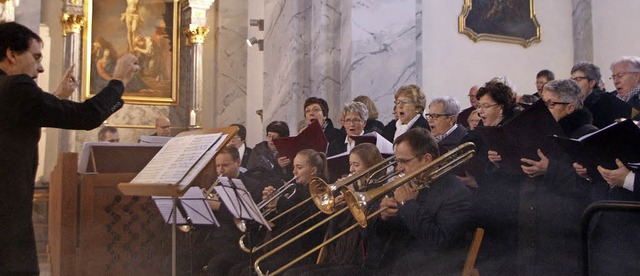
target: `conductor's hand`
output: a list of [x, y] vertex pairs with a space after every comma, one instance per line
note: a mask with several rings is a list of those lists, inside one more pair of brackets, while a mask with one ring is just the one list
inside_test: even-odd
[[277, 159], [278, 165], [282, 168], [284, 168], [291, 164], [291, 160], [285, 156], [282, 156]]
[[577, 174], [581, 177], [589, 181], [591, 180], [588, 175], [588, 171], [587, 168], [576, 162], [575, 161], [572, 165]]
[[491, 161], [495, 166], [499, 166], [499, 163], [502, 159], [500, 155], [495, 151], [489, 150], [488, 153], [488, 157], [489, 161]]
[[610, 186], [623, 187], [625, 178], [631, 172], [619, 159], [615, 159], [616, 163], [619, 168], [611, 170], [606, 169], [599, 165], [597, 168], [600, 173], [605, 180]]
[[73, 71], [76, 64], [70, 66], [62, 77], [56, 89], [53, 94], [57, 97], [61, 99], [66, 99], [71, 96], [79, 84], [75, 75], [73, 75]]
[[397, 202], [394, 198], [384, 197], [381, 202], [380, 204], [380, 208], [386, 208], [386, 210], [382, 211], [380, 215], [382, 220], [387, 220], [392, 217], [395, 217], [397, 214], [398, 203]]
[[115, 67], [113, 75], [113, 79], [121, 80], [125, 86], [126, 86], [129, 81], [133, 78], [134, 74], [140, 70], [140, 66], [138, 65], [138, 61], [137, 57], [130, 53], [128, 53], [119, 58]]
[[[277, 190], [272, 186], [268, 186], [264, 188], [263, 193], [262, 199], [265, 200], [266, 200], [272, 196], [272, 194]], [[278, 199], [276, 198], [267, 205], [268, 209], [272, 209], [276, 208], [277, 202]]]
[[539, 175], [544, 175], [547, 171], [549, 163], [549, 159], [544, 155], [540, 149], [538, 148], [537, 153], [541, 160], [537, 161], [525, 158], [521, 158], [521, 162], [528, 164], [529, 166], [525, 165], [521, 165], [522, 171], [530, 177], [535, 177]]

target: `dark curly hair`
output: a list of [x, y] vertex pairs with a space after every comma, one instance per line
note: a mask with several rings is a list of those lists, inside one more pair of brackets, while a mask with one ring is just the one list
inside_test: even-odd
[[496, 103], [502, 107], [503, 112], [503, 116], [506, 118], [511, 117], [516, 104], [516, 100], [513, 93], [511, 88], [503, 83], [498, 81], [492, 81], [485, 83], [485, 85], [479, 89], [476, 97], [478, 100], [484, 96], [488, 94]]

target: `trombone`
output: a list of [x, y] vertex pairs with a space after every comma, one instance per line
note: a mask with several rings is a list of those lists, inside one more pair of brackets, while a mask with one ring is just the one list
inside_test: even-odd
[[320, 210], [320, 211], [306, 218], [279, 234], [257, 246], [249, 248], [245, 242], [246, 234], [239, 239], [239, 247], [245, 252], [251, 254], [273, 243], [280, 238], [323, 213], [330, 214], [334, 212], [335, 197], [333, 195], [333, 191], [336, 191], [339, 187], [343, 187], [357, 181], [365, 176], [371, 174], [366, 179], [367, 183], [371, 182], [380, 183], [384, 182], [396, 175], [395, 171], [390, 175], [384, 176], [374, 179], [371, 178], [381, 172], [385, 172], [386, 169], [396, 164], [395, 157], [392, 156], [375, 165], [359, 174], [352, 175], [334, 184], [330, 185], [320, 178], [314, 177], [309, 184], [311, 197], [304, 200], [275, 217], [269, 221], [270, 223], [288, 213], [302, 206], [312, 199]]
[[[399, 174], [396, 172], [388, 173], [386, 170], [397, 163], [394, 156], [392, 156], [378, 163], [359, 174], [352, 174], [347, 177], [332, 184], [328, 184], [322, 179], [317, 177], [313, 178], [309, 184], [309, 190], [315, 204], [324, 214], [332, 214], [335, 210], [335, 198], [333, 193], [339, 189], [345, 187], [362, 179], [366, 186], [372, 186], [384, 183]], [[372, 178], [381, 173], [386, 173], [377, 178]]]
[[[217, 195], [218, 194], [213, 193], [214, 188], [220, 183], [220, 179], [219, 178], [211, 184], [211, 185], [207, 190], [203, 190], [203, 192], [205, 200], [218, 200]], [[189, 221], [189, 223], [182, 225], [178, 226], [177, 228], [181, 231], [186, 233], [190, 232], [193, 228], [193, 226]]]
[[[283, 196], [288, 199], [292, 197], [296, 192], [296, 182], [295, 184], [296, 177], [294, 177], [280, 187], [268, 198], [264, 200], [257, 204], [258, 210], [261, 210], [271, 203], [271, 202], [280, 197]], [[242, 232], [246, 232], [247, 228], [245, 220], [239, 219], [233, 219], [238, 229]], [[272, 213], [275, 209], [267, 209], [261, 214], [265, 217]], [[279, 218], [288, 212], [288, 210], [273, 218], [269, 221], [271, 225], [273, 221]], [[292, 191], [288, 192], [290, 189], [294, 189]]]
[[[350, 210], [357, 222], [346, 229], [320, 244], [291, 261], [283, 266], [272, 272], [266, 272], [270, 275], [274, 275], [282, 272], [301, 260], [317, 251], [353, 229], [359, 225], [363, 228], [367, 226], [367, 220], [377, 215], [389, 207], [382, 208], [367, 216], [364, 211], [366, 207], [383, 196], [415, 178], [418, 185], [418, 190], [424, 188], [437, 179], [454, 168], [472, 158], [475, 154], [475, 146], [472, 142], [467, 142], [450, 151], [429, 163], [422, 166], [402, 177], [399, 177], [381, 186], [365, 192], [352, 192], [347, 189], [342, 189], [342, 193], [346, 201], [348, 206], [334, 213], [330, 216], [313, 226], [256, 259], [254, 263], [254, 268], [258, 275], [266, 275], [260, 268], [260, 262], [278, 252], [285, 247], [311, 232], [347, 210]], [[386, 163], [386, 160], [380, 163]], [[375, 167], [380, 166], [377, 163]]]

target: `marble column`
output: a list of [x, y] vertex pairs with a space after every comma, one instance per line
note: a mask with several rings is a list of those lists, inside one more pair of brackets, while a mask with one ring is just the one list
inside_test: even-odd
[[[187, 109], [189, 113], [186, 114], [190, 128], [200, 128], [202, 117], [203, 86], [202, 49], [202, 45], [210, 29], [206, 25], [206, 12], [211, 6], [214, 0], [191, 0], [183, 2], [181, 7], [182, 15], [181, 29], [186, 38], [185, 45], [188, 48], [187, 55], [181, 55], [181, 79], [180, 88], [191, 92], [188, 100], [189, 106]], [[184, 100], [181, 105], [185, 106]]]
[[592, 12], [592, 0], [573, 0], [573, 10], [572, 14], [573, 28], [574, 54], [574, 62], [586, 61], [593, 62], [593, 35]]
[[[61, 18], [61, 22], [63, 29], [63, 44], [64, 70], [74, 64], [75, 65], [73, 74], [78, 77], [81, 76], [82, 52], [82, 42], [81, 31], [85, 24], [84, 12], [82, 3], [74, 3], [78, 1], [66, 1], [63, 7], [63, 13]], [[76, 130], [60, 130], [59, 135], [59, 152], [70, 152], [75, 151], [76, 145]], [[76, 102], [80, 102], [80, 91], [75, 91], [69, 99]]]

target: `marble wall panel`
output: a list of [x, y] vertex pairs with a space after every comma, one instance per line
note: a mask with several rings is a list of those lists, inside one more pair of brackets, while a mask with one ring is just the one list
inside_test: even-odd
[[593, 34], [592, 9], [591, 0], [573, 0], [573, 10], [572, 14], [573, 24], [574, 57], [574, 62], [587, 61], [593, 62]]
[[[247, 96], [247, 46], [245, 42], [247, 38], [248, 16], [248, 1], [217, 1], [217, 28], [214, 33], [210, 33], [209, 36], [216, 36], [209, 39], [217, 39], [215, 67], [215, 79], [216, 77], [214, 96], [214, 126], [225, 126], [234, 123], [245, 123], [247, 114], [246, 110]], [[205, 75], [205, 81], [211, 79]], [[213, 91], [205, 91], [205, 93], [210, 93]], [[204, 60], [205, 63], [212, 62]]]
[[351, 67], [351, 96], [367, 95], [375, 102], [380, 114], [379, 120], [385, 123], [391, 120], [393, 107], [393, 94], [398, 87], [409, 84], [416, 84], [420, 85], [419, 78], [421, 74], [418, 60], [421, 37], [420, 28], [416, 27], [417, 16], [421, 16], [421, 2], [414, 0], [354, 0], [351, 15], [352, 58]]

